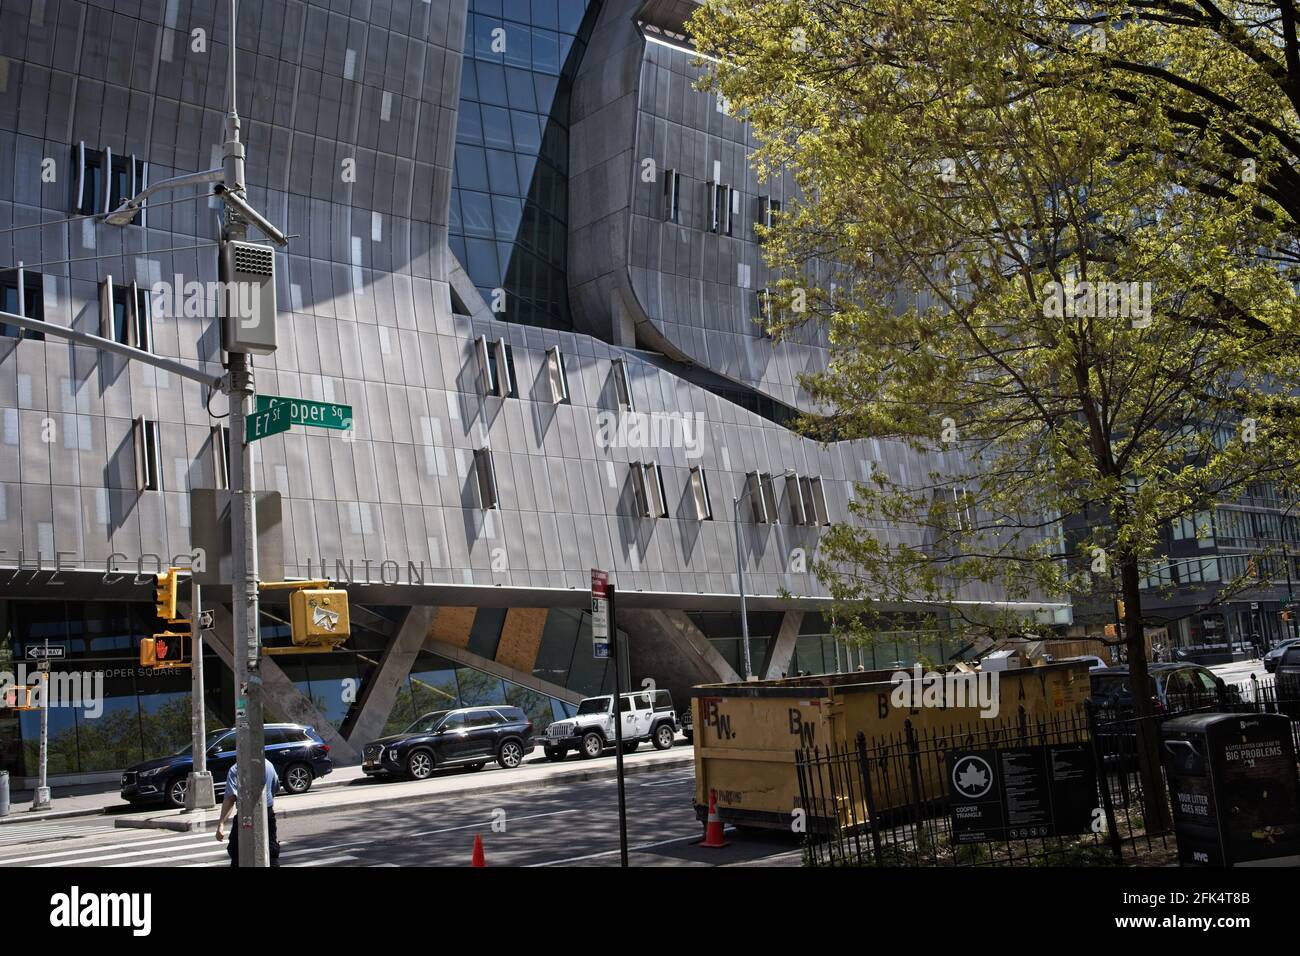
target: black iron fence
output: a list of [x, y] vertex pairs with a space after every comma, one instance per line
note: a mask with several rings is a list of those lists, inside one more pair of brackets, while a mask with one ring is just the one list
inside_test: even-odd
[[[796, 765], [806, 838], [805, 861], [812, 865], [967, 866], [1169, 864], [1177, 861], [1172, 833], [1147, 828], [1147, 806], [1137, 760], [1138, 719], [1120, 709], [1103, 710], [1088, 706], [1079, 712], [1035, 721], [1021, 709], [1012, 719], [922, 730], [907, 721], [902, 734], [869, 738], [860, 732], [853, 742], [797, 752]], [[1084, 788], [1084, 818], [1076, 806], [1068, 816], [1024, 826], [1005, 818], [992, 839], [971, 833], [954, 813], [963, 800], [953, 794], [956, 755], [982, 751], [1028, 753], [1042, 747], [1052, 763], [1061, 754], [1085, 760], [1083, 784], [1075, 773], [1075, 802]], [[1157, 725], [1176, 714], [1200, 711], [1289, 713], [1300, 752], [1300, 699], [1272, 681], [1258, 681], [1244, 693], [1223, 689], [1166, 698], [1153, 720]]]

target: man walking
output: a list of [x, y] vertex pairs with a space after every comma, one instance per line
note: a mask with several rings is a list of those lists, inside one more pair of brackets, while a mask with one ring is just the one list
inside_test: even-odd
[[[265, 770], [265, 786], [264, 791], [266, 803], [268, 848], [271, 866], [278, 866], [280, 848], [277, 838], [276, 820], [273, 807], [275, 791], [278, 787], [278, 777], [272, 764], [264, 758]], [[231, 765], [226, 778], [225, 793], [216, 832], [216, 840], [222, 843], [225, 822], [237, 803], [238, 795], [237, 763]], [[226, 851], [230, 857], [232, 867], [239, 866], [239, 836], [237, 827], [231, 832]]]

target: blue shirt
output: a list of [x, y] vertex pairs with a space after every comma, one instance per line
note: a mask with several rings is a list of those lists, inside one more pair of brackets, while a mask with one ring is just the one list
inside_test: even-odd
[[[267, 807], [273, 807], [274, 793], [278, 786], [278, 777], [273, 766], [269, 761], [264, 759], [265, 769], [265, 794]], [[226, 795], [238, 799], [238, 764], [232, 764], [228, 771], [226, 779]]]

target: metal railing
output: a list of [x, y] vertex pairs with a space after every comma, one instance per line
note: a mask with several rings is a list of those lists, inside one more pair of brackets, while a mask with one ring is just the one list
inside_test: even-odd
[[[1176, 848], [1170, 832], [1150, 832], [1146, 825], [1146, 806], [1137, 759], [1138, 720], [1121, 709], [1105, 710], [1088, 705], [1078, 712], [1032, 721], [1021, 708], [1013, 719], [921, 729], [906, 720], [903, 733], [869, 738], [859, 731], [854, 741], [796, 752], [796, 769], [805, 833], [805, 863], [815, 866], [935, 866], [1164, 865], [1176, 862]], [[1054, 745], [1069, 747], [1096, 778], [1088, 826], [1061, 827], [1059, 817], [1052, 826], [1017, 827], [1008, 823], [995, 839], [964, 842], [964, 833], [954, 833], [954, 801], [951, 796], [952, 756], [959, 752], [990, 751], [997, 756], [1009, 750]], [[1183, 695], [1166, 701], [1166, 709], [1151, 719], [1158, 724], [1176, 715], [1201, 711], [1285, 713], [1292, 717], [1292, 731], [1300, 752], [1300, 697], [1273, 681], [1255, 681], [1248, 691]]]

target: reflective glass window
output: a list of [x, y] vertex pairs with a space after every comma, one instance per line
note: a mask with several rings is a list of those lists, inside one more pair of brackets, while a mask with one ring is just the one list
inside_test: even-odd
[[505, 151], [488, 149], [486, 153], [490, 188], [492, 192], [505, 195], [519, 195], [520, 192], [516, 166], [513, 154]]

